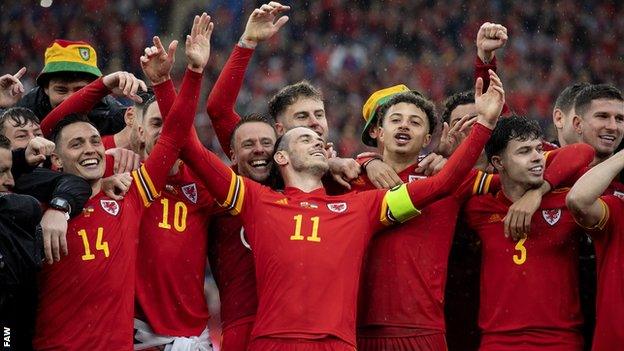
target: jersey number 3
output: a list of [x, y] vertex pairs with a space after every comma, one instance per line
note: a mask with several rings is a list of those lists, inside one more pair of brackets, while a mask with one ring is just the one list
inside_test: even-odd
[[[295, 227], [294, 234], [290, 236], [290, 240], [296, 240], [294, 241], [304, 240], [304, 237], [301, 233], [301, 229], [303, 220], [303, 215], [300, 214], [293, 217], [295, 223]], [[305, 238], [308, 241], [315, 242], [319, 242], [322, 240], [318, 235], [319, 223], [320, 219], [318, 216], [310, 217], [312, 224], [312, 234], [306, 237]]]
[[514, 254], [513, 259], [514, 263], [518, 265], [521, 265], [525, 263], [527, 256], [527, 250], [524, 244], [526, 240], [526, 238], [522, 239], [520, 239], [515, 246], [515, 250], [520, 251], [518, 252], [520, 253]]

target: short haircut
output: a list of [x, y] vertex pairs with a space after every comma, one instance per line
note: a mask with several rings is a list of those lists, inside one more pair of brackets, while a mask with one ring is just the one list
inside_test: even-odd
[[0, 116], [0, 134], [3, 135], [5, 134], [5, 121], [10, 120], [17, 127], [23, 127], [30, 123], [38, 125], [40, 124], [38, 117], [34, 114], [32, 110], [22, 107], [13, 107], [4, 111]]
[[45, 73], [41, 76], [38, 83], [43, 87], [47, 88], [51, 80], [58, 80], [64, 83], [69, 83], [77, 81], [86, 81], [91, 82], [98, 78], [94, 75], [89, 73], [82, 72], [68, 71], [62, 71], [58, 72]]
[[575, 99], [574, 105], [575, 113], [580, 116], [583, 116], [588, 110], [593, 100], [602, 99], [624, 101], [624, 97], [621, 91], [613, 86], [608, 84], [599, 84], [595, 85], [590, 85], [579, 92]]
[[300, 82], [284, 87], [272, 97], [268, 104], [269, 115], [276, 121], [278, 116], [283, 113], [286, 109], [297, 101], [300, 97], [315, 99], [315, 100], [324, 101], [320, 90], [315, 87], [307, 81], [305, 80]]
[[266, 116], [262, 114], [256, 113], [251, 113], [241, 118], [241, 119], [235, 126], [231, 135], [230, 140], [230, 148], [234, 150], [235, 140], [235, 136], [238, 129], [243, 125], [247, 123], [255, 122], [264, 123], [270, 126], [276, 135], [274, 124], [271, 119]]
[[590, 84], [585, 82], [575, 83], [566, 87], [558, 96], [555, 103], [554, 108], [561, 110], [564, 114], [568, 114], [574, 106], [575, 99], [579, 92], [584, 89], [590, 86]]
[[404, 103], [413, 104], [425, 112], [429, 123], [429, 133], [433, 132], [436, 124], [435, 107], [433, 103], [425, 98], [421, 95], [419, 96], [412, 92], [403, 92], [405, 93], [400, 93], [393, 96], [386, 102], [379, 107], [376, 112], [374, 117], [379, 125], [382, 125], [384, 117], [390, 107], [400, 103]]
[[51, 139], [58, 147], [62, 130], [66, 127], [72, 124], [80, 122], [84, 122], [89, 124], [93, 126], [96, 130], [98, 128], [90, 121], [86, 115], [82, 114], [69, 114], [56, 124], [53, 130]]
[[6, 149], [11, 150], [11, 141], [5, 136], [1, 134], [0, 135], [0, 149]]
[[448, 97], [443, 103], [444, 109], [442, 115], [442, 121], [450, 124], [451, 114], [457, 107], [461, 105], [465, 105], [475, 103], [474, 94], [474, 90], [469, 90], [457, 93], [456, 93]]
[[149, 107], [152, 103], [157, 102], [156, 97], [151, 87], [145, 92], [141, 91], [137, 91], [137, 95], [142, 99], [142, 103], [135, 103], [136, 114], [139, 120], [138, 122], [142, 124], [143, 122], [143, 117]]
[[512, 115], [512, 116], [499, 119], [494, 129], [490, 138], [485, 146], [485, 150], [487, 157], [490, 162], [493, 156], [498, 155], [505, 149], [510, 141], [513, 140], [525, 141], [535, 139], [542, 139], [542, 132], [538, 123], [533, 119], [523, 116]]

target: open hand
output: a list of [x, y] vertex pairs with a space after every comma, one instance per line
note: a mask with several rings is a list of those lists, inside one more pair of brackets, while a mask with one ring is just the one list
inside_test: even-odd
[[159, 36], [153, 36], [153, 43], [154, 45], [145, 49], [144, 54], [140, 59], [142, 69], [146, 77], [155, 85], [171, 79], [170, 74], [172, 68], [175, 61], [175, 54], [177, 49], [178, 41], [174, 39], [169, 45], [168, 50], [165, 50]]
[[188, 62], [188, 68], [201, 74], [210, 57], [210, 41], [214, 25], [210, 20], [211, 18], [205, 12], [200, 16], [195, 16], [190, 35], [187, 35], [185, 51]]
[[482, 92], [484, 83], [482, 78], [477, 78], [475, 85], [475, 107], [478, 114], [477, 121], [489, 128], [494, 129], [505, 102], [505, 94], [501, 80], [494, 71], [488, 70], [490, 78], [490, 85], [485, 93]]
[[250, 16], [246, 25], [245, 31], [241, 37], [241, 43], [246, 47], [253, 48], [260, 42], [270, 38], [290, 19], [286, 16], [282, 16], [275, 21], [280, 14], [290, 9], [289, 7], [273, 1], [268, 4], [264, 4], [259, 8], [255, 9]]

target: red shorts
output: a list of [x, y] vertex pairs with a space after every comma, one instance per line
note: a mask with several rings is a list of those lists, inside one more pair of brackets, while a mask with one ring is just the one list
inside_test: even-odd
[[294, 338], [286, 338], [260, 337], [262, 338], [257, 338], [250, 343], [249, 351], [356, 351], [355, 347], [339, 339], [335, 338], [310, 339]]
[[250, 341], [250, 336], [253, 328], [254, 320], [253, 318], [247, 321], [227, 328], [223, 330], [221, 346], [220, 351], [247, 351], [248, 346]]
[[437, 334], [435, 334], [416, 336], [392, 337], [358, 337], [357, 341], [358, 345], [358, 351], [448, 351], [445, 336], [442, 332]]
[[566, 332], [552, 332], [551, 331], [529, 331], [517, 332], [484, 334], [482, 337], [479, 351], [583, 351], [583, 338], [580, 333]]

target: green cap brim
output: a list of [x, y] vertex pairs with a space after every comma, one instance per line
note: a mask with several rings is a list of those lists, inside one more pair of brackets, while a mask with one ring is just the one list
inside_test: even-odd
[[79, 72], [94, 75], [94, 78], [99, 78], [102, 74], [99, 68], [84, 64], [76, 62], [59, 61], [61, 62], [51, 62], [45, 65], [42, 71], [37, 78], [37, 84], [40, 85], [43, 79], [47, 74], [61, 72]]
[[368, 146], [375, 147], [377, 147], [377, 140], [372, 138], [369, 134], [370, 127], [375, 123], [376, 123], [376, 117], [373, 115], [374, 116], [367, 120], [361, 135], [361, 139], [364, 144]]

